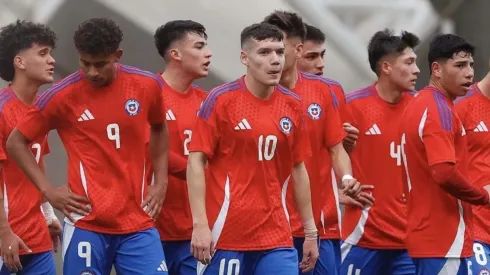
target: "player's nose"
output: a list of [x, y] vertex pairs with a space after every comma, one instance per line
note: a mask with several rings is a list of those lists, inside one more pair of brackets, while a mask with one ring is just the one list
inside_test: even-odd
[[53, 65], [57, 62], [56, 61], [52, 55], [49, 55], [47, 62], [49, 65]]

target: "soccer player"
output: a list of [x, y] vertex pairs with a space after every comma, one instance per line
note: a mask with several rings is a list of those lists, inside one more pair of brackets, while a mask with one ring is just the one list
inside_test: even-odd
[[[490, 107], [490, 73], [486, 73], [488, 74], [479, 82], [474, 85], [467, 95], [459, 98], [455, 102], [455, 108], [462, 122], [467, 135], [469, 165], [468, 174], [468, 180], [478, 186], [483, 187], [490, 182], [490, 172], [487, 159], [490, 152], [489, 135], [488, 125], [490, 125], [490, 117], [488, 111]], [[473, 256], [471, 259], [473, 274], [483, 274], [490, 272], [490, 211], [488, 207], [481, 205], [476, 205], [472, 207], [473, 213], [473, 234], [475, 241], [473, 245]]]
[[[326, 50], [325, 45], [326, 40], [325, 35], [321, 30], [311, 25], [304, 23], [306, 30], [306, 35], [303, 44], [303, 48], [301, 56], [297, 61], [297, 67], [300, 71], [321, 76], [323, 75], [323, 71], [325, 64], [324, 58]], [[343, 125], [346, 135], [343, 141], [344, 147], [348, 152], [352, 151], [355, 146], [359, 133], [358, 129], [349, 124], [344, 122]], [[343, 111], [342, 111], [345, 104], [345, 94], [340, 85], [338, 87], [334, 86], [333, 90], [338, 100], [338, 108], [340, 111], [342, 118]], [[342, 204], [358, 204], [344, 196], [340, 196], [339, 201]]]
[[[205, 27], [201, 24], [190, 20], [177, 20], [168, 22], [164, 25], [158, 28], [154, 35], [156, 48], [165, 61], [166, 69], [161, 75], [165, 83], [163, 90], [164, 103], [166, 110], [166, 117], [170, 140], [170, 151], [179, 158], [184, 160], [181, 168], [177, 169], [185, 174], [189, 152], [189, 143], [192, 137], [192, 127], [195, 122], [198, 111], [207, 93], [192, 84], [193, 80], [208, 76], [208, 68], [212, 54], [207, 46], [207, 36]], [[162, 212], [156, 222], [166, 257], [169, 274], [183, 275], [196, 273], [197, 262], [191, 253], [190, 241], [192, 234], [192, 218], [189, 203], [186, 181], [173, 176], [169, 170], [169, 182], [167, 192], [172, 195], [167, 197], [162, 207]]]
[[342, 265], [340, 275], [358, 274], [358, 270], [367, 275], [384, 274], [415, 274], [415, 267], [407, 252], [404, 240], [407, 216], [407, 195], [404, 187], [402, 161], [400, 145], [399, 126], [404, 109], [413, 96], [410, 91], [414, 90], [417, 77], [420, 71], [416, 64], [416, 55], [413, 50], [419, 43], [418, 37], [408, 32], [402, 32], [400, 36], [393, 34], [389, 29], [374, 33], [368, 45], [369, 65], [378, 78], [374, 84], [348, 94], [343, 119], [361, 131], [356, 147], [350, 154], [354, 174], [361, 182], [374, 185], [373, 195], [377, 202], [370, 207], [362, 208], [346, 205], [343, 220]]
[[[57, 219], [50, 204], [46, 202], [42, 203], [42, 195], [32, 184], [13, 161], [7, 157], [6, 142], [9, 135], [26, 112], [31, 109], [40, 86], [52, 82], [55, 61], [51, 55], [51, 50], [55, 47], [56, 37], [55, 33], [45, 25], [24, 21], [17, 21], [4, 27], [0, 31], [0, 77], [10, 84], [0, 91], [0, 157], [2, 181], [0, 196], [0, 223], [0, 234], [2, 255], [1, 259], [0, 274], [10, 274], [15, 271], [24, 274], [56, 274], [53, 246], [47, 224], [53, 228], [61, 229], [61, 225]], [[39, 166], [43, 167], [43, 156], [49, 152], [46, 135], [32, 141], [29, 146]], [[57, 247], [59, 235], [52, 237]]]
[[451, 33], [435, 36], [430, 43], [428, 58], [431, 76], [429, 85], [420, 91], [407, 105], [401, 121], [401, 152], [407, 176], [407, 186], [410, 191], [408, 209], [408, 218], [406, 243], [409, 254], [413, 258], [418, 274], [422, 275], [445, 274], [467, 275], [470, 268], [468, 259], [472, 254], [472, 217], [471, 204], [488, 206], [490, 186], [481, 187], [471, 184], [466, 176], [467, 171], [466, 154], [467, 156], [466, 132], [453, 105], [453, 101], [456, 97], [465, 95], [470, 87], [474, 76], [473, 63], [474, 47], [462, 38]]
[[[117, 63], [123, 52], [119, 47], [124, 34], [113, 20], [102, 18], [92, 18], [80, 24], [74, 35], [75, 46], [79, 53], [81, 70], [72, 74], [46, 91], [37, 101], [34, 109], [29, 111], [23, 120], [12, 133], [7, 142], [7, 148], [11, 156], [52, 205], [66, 214], [63, 238], [64, 274], [108, 274], [114, 264], [118, 274], [168, 274], [164, 255], [159, 236], [152, 219], [158, 217], [165, 194], [167, 179], [168, 136], [163, 105], [161, 78], [154, 74]], [[68, 154], [68, 187], [54, 187], [46, 178], [37, 165], [27, 145], [33, 140], [46, 135], [51, 128], [57, 130]], [[147, 123], [151, 124], [150, 145], [155, 182], [147, 188], [144, 170]]]
[[[304, 117], [299, 96], [278, 84], [284, 63], [284, 45], [282, 32], [270, 24], [253, 24], [241, 32], [241, 61], [247, 68], [246, 76], [213, 89], [204, 102], [193, 130], [187, 173], [190, 201], [194, 228], [191, 243], [193, 254], [200, 262], [208, 264], [202, 274], [269, 274], [296, 275], [298, 271], [297, 253], [293, 247], [285, 202], [285, 196], [290, 177], [294, 178], [295, 198], [306, 235], [304, 246], [305, 257], [299, 266], [306, 271], [313, 269], [318, 256], [317, 233], [312, 214], [308, 175], [303, 162], [310, 153], [307, 133], [304, 129]], [[205, 174], [205, 166], [208, 161], [208, 166]]]
[[[359, 184], [351, 175], [351, 166], [349, 157], [343, 147], [342, 141], [345, 135], [339, 115], [339, 99], [335, 94], [335, 89], [344, 94], [340, 84], [332, 80], [310, 74], [299, 72], [297, 68], [297, 59], [301, 54], [303, 41], [305, 37], [305, 28], [301, 17], [292, 12], [275, 11], [263, 20], [278, 27], [283, 33], [285, 37], [285, 63], [280, 84], [295, 92], [301, 97], [302, 108], [306, 116], [306, 127], [312, 149], [312, 156], [304, 161], [310, 177], [313, 211], [316, 226], [319, 230], [320, 241], [320, 257], [315, 269], [314, 274], [337, 274], [340, 264], [340, 230], [339, 225], [340, 211], [338, 205], [339, 197], [337, 181], [336, 177], [332, 176], [332, 164], [336, 173], [342, 180], [342, 184], [348, 188], [352, 186], [359, 190]], [[302, 247], [305, 237], [299, 216], [294, 206], [293, 188], [288, 188], [288, 210], [291, 217], [291, 224], [293, 236], [299, 259], [303, 256]], [[348, 193], [339, 192], [341, 196]]]

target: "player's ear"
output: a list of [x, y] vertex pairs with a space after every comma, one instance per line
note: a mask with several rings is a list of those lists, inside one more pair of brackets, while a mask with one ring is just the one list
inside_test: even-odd
[[303, 43], [298, 43], [295, 48], [295, 55], [296, 59], [302, 58], [301, 57], [303, 53], [304, 46]]
[[240, 60], [242, 64], [248, 67], [249, 66], [249, 62], [247, 53], [243, 50], [242, 50], [240, 54]]
[[14, 65], [18, 68], [22, 70], [26, 69], [25, 68], [25, 66], [24, 59], [22, 57], [17, 55], [17, 56], [14, 57]]
[[120, 61], [119, 60], [122, 56], [123, 55], [123, 51], [120, 47], [119, 49], [117, 49], [115, 53], [116, 57], [116, 61]]
[[177, 49], [171, 49], [169, 52], [170, 57], [173, 59], [178, 60], [180, 61], [182, 58], [182, 56], [179, 50]]
[[385, 60], [383, 60], [382, 62], [381, 60], [380, 68], [381, 72], [382, 72], [387, 75], [390, 75], [392, 70], [391, 65], [390, 63]]
[[431, 68], [432, 76], [433, 74], [436, 78], [440, 78], [441, 76], [442, 67], [440, 63], [438, 62], [434, 62], [431, 64]]

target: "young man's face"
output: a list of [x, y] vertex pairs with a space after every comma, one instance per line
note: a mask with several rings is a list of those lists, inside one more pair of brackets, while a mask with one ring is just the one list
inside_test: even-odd
[[122, 54], [122, 50], [120, 49], [115, 52], [111, 54], [94, 56], [79, 51], [80, 59], [80, 65], [81, 69], [84, 74], [85, 78], [95, 87], [102, 87], [110, 85], [114, 79], [114, 75], [115, 65], [118, 61]]
[[299, 70], [305, 72], [317, 75], [323, 75], [323, 71], [325, 66], [324, 57], [326, 50], [324, 43], [310, 40], [305, 40], [303, 47], [303, 52], [301, 56], [298, 60], [297, 66]]
[[22, 51], [15, 57], [15, 63], [17, 68], [24, 72], [29, 78], [38, 82], [41, 84], [47, 84], [53, 82], [54, 78], [54, 71], [55, 59], [52, 57], [51, 52], [52, 48], [48, 46], [45, 46], [37, 44], [33, 44], [30, 48]]
[[463, 51], [454, 54], [453, 57], [442, 62], [434, 62], [433, 67], [432, 73], [437, 78], [444, 88], [452, 98], [465, 95], [470, 88], [473, 81], [474, 74], [474, 70], [473, 66], [474, 62], [472, 55], [469, 53]]
[[275, 41], [271, 39], [267, 39], [262, 41], [258, 41], [253, 39], [247, 43], [247, 44], [242, 51], [241, 58], [242, 63], [247, 66], [247, 74], [251, 74], [254, 78], [262, 84], [268, 86], [273, 86], [278, 84], [280, 80], [285, 61], [285, 47], [283, 41]]
[[406, 48], [405, 50], [391, 59], [390, 69], [390, 73], [388, 76], [391, 82], [396, 84], [396, 85], [404, 90], [409, 91], [415, 90], [416, 81], [420, 70], [416, 63], [416, 55], [412, 48]]
[[204, 37], [196, 33], [187, 33], [182, 41], [176, 41], [176, 48], [180, 53], [179, 57], [183, 67], [186, 72], [193, 75], [197, 78], [205, 77], [208, 76], [209, 67], [211, 60], [212, 54], [210, 50], [207, 46], [207, 42]]

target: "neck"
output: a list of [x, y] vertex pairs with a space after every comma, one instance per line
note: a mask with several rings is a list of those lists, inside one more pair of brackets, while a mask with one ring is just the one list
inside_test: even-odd
[[397, 103], [402, 99], [403, 93], [404, 91], [389, 81], [381, 79], [379, 79], [375, 86], [379, 96], [385, 101], [393, 104]]
[[450, 95], [440, 82], [438, 80], [431, 78], [429, 82], [429, 86], [437, 88], [440, 91], [447, 97], [451, 99], [452, 100], [454, 100], [456, 97]]
[[15, 95], [23, 102], [29, 105], [30, 105], [34, 104], [37, 92], [40, 88], [41, 84], [32, 81], [27, 78], [20, 75], [17, 75], [10, 86]]
[[483, 93], [482, 94], [488, 98], [490, 98], [490, 71], [477, 85], [479, 90]]
[[280, 82], [281, 85], [289, 89], [293, 89], [295, 87], [298, 80], [298, 72], [296, 66], [293, 66], [291, 69], [285, 70], [282, 71]]
[[180, 68], [173, 66], [169, 64], [165, 70], [162, 74], [162, 77], [165, 81], [172, 89], [181, 93], [186, 93], [191, 85], [195, 78], [191, 76], [183, 70]]
[[249, 74], [247, 74], [244, 80], [248, 90], [255, 96], [261, 99], [267, 99], [272, 95], [275, 86], [271, 86], [265, 85], [259, 82]]

